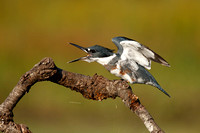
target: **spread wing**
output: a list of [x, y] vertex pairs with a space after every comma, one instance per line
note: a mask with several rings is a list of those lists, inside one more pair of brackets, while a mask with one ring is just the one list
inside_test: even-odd
[[[131, 39], [129, 39], [124, 37], [116, 37], [117, 38], [113, 38], [113, 41], [118, 48], [119, 50], [120, 46], [122, 50], [121, 51], [117, 50], [121, 53], [121, 59], [124, 60], [134, 61], [143, 66], [147, 69], [151, 69], [151, 60], [161, 64], [165, 66], [171, 67], [170, 66], [163, 58], [147, 47]], [[120, 38], [120, 42], [119, 39], [119, 38]]]

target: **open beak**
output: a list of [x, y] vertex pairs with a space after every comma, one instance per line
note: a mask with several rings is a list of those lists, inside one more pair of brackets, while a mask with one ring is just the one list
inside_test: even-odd
[[68, 43], [82, 50], [87, 53], [88, 53], [87, 50], [87, 48], [85, 48], [76, 44], [72, 43]]
[[73, 60], [66, 63], [72, 63], [77, 61], [82, 60], [88, 57], [81, 57], [79, 58], [78, 58], [74, 60]]
[[76, 44], [72, 43], [68, 43], [82, 50], [88, 54], [86, 57], [81, 57], [71, 61], [70, 61], [66, 63], [71, 63], [81, 60], [87, 59], [89, 56], [87, 48], [85, 48]]

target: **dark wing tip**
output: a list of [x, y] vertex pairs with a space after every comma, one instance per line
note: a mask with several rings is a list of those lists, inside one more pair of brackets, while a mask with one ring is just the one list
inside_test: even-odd
[[154, 58], [150, 59], [156, 62], [161, 64], [162, 65], [169, 67], [171, 67], [169, 63], [159, 55], [155, 53], [154, 54]]
[[171, 65], [167, 63], [168, 64], [163, 64], [164, 66], [171, 67]]

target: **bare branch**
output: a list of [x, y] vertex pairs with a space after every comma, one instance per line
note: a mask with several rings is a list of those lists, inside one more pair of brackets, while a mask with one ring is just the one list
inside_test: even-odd
[[140, 118], [144, 123], [149, 132], [154, 133], [164, 133], [157, 125], [154, 120], [145, 108], [140, 102], [137, 96], [133, 94], [131, 87], [129, 86], [127, 82], [120, 80], [109, 80], [103, 77], [96, 74], [92, 77], [66, 71], [56, 67], [56, 66], [51, 58], [44, 58], [29, 71], [24, 74], [20, 79], [18, 83], [10, 93], [6, 99], [0, 106], [0, 131], [7, 133], [9, 132], [16, 133], [29, 133], [31, 132], [27, 126], [22, 124], [16, 124], [13, 120], [13, 113], [12, 111], [17, 104], [20, 100], [29, 90], [35, 83], [42, 81], [50, 81], [55, 83], [66, 87], [81, 93], [85, 98], [94, 100], [98, 100], [100, 101], [104, 99], [111, 98], [115, 99], [116, 97], [120, 97], [126, 106]]

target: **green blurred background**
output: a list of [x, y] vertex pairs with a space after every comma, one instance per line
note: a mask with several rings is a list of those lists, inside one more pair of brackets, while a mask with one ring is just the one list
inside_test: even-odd
[[[67, 64], [67, 62], [75, 58], [85, 55], [83, 52], [66, 43], [73, 42], [87, 47], [97, 44], [113, 49], [116, 49], [115, 45], [111, 42], [111, 38], [118, 36], [125, 36], [136, 40], [148, 46], [162, 56], [171, 64], [171, 68], [164, 67], [156, 63], [152, 63], [152, 68], [151, 72], [160, 84], [173, 98], [169, 98], [155, 88], [147, 85], [132, 85], [134, 93], [138, 95], [142, 103], [152, 115], [161, 128], [167, 132], [174, 133], [196, 133], [200, 131], [200, 108], [199, 104], [200, 98], [199, 76], [200, 72], [200, 8], [200, 1], [196, 0], [155, 0], [151, 1], [125, 0], [111, 0], [107, 1], [87, 0], [83, 1], [79, 0], [69, 1], [71, 0], [36, 0], [32, 1], [28, 0], [0, 0], [0, 7], [0, 103], [4, 100], [12, 89], [17, 83], [21, 75], [32, 68], [35, 64], [45, 57], [52, 57], [57, 66], [65, 70], [92, 76], [97, 73], [111, 79], [118, 79], [108, 72], [100, 65], [96, 63], [76, 62], [78, 63]], [[81, 132], [86, 133], [90, 132], [101, 133], [130, 133], [137, 132], [146, 133], [148, 132], [141, 121], [125, 106], [119, 98], [115, 99], [108, 99], [101, 102], [97, 101], [88, 100], [84, 98], [80, 94], [50, 82], [42, 82], [34, 85], [18, 104], [14, 110], [15, 118], [15, 122], [27, 124], [31, 130], [36, 133], [55, 132], [65, 132], [74, 133]]]

